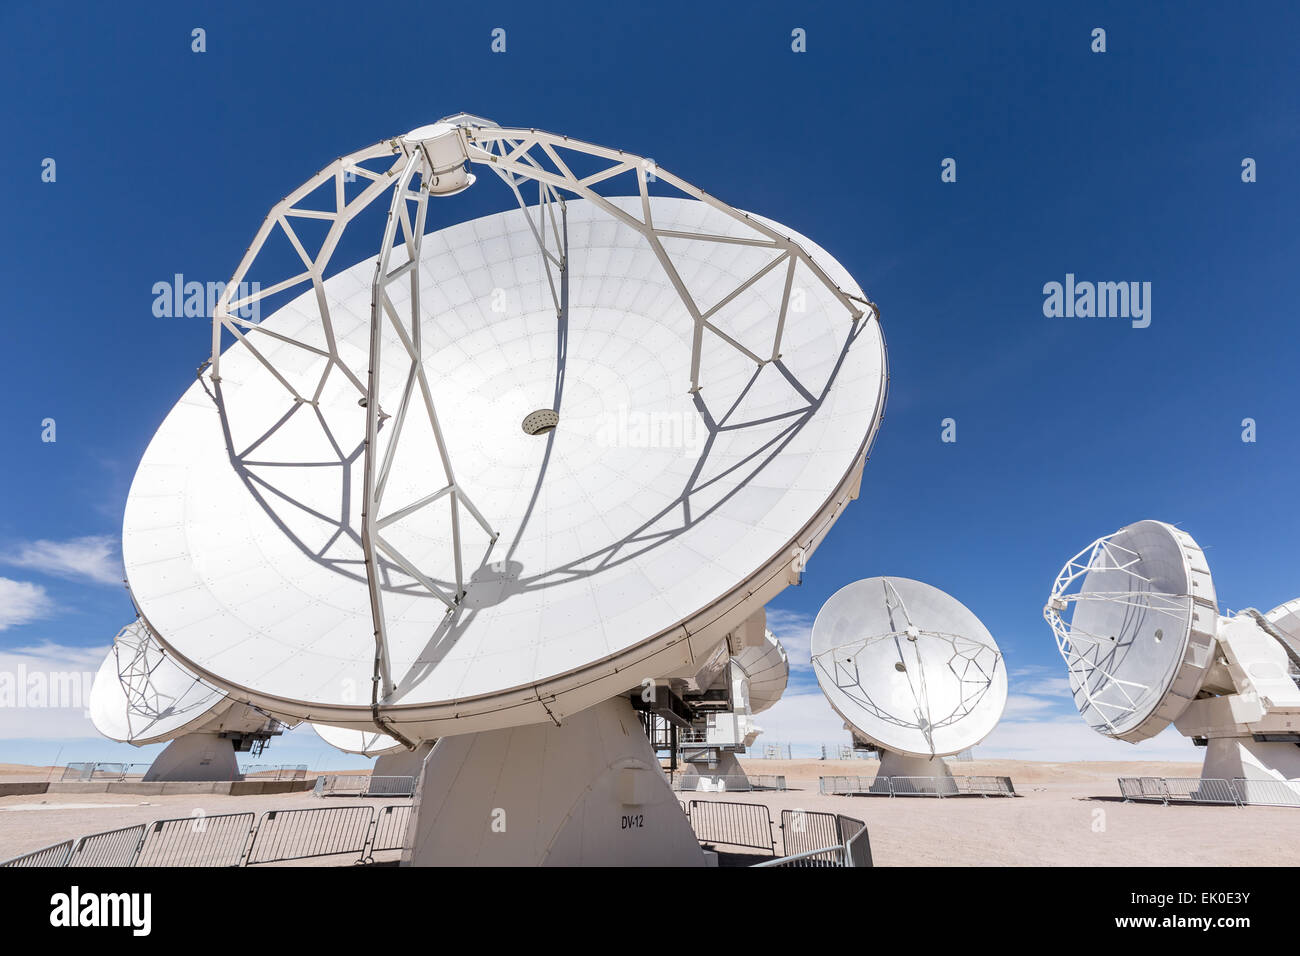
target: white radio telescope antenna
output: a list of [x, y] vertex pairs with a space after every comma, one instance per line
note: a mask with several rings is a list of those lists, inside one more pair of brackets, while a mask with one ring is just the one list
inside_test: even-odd
[[[792, 582], [858, 489], [863, 465], [882, 413], [888, 375], [877, 310], [843, 266], [793, 229], [729, 206], [641, 156], [462, 113], [336, 159], [273, 207], [214, 309], [210, 362], [163, 422], [140, 463], [126, 507], [122, 548], [131, 592], [144, 617], [185, 667], [233, 697], [285, 718], [385, 734], [408, 747], [439, 739], [424, 776], [438, 762], [502, 761], [486, 735], [511, 734], [510, 752], [556, 752], [555, 734], [594, 765], [554, 778], [556, 808], [565, 785], [610, 800], [616, 787], [583, 790], [610, 767], [658, 763], [600, 725], [636, 726], [643, 688], [694, 675], [735, 630]], [[530, 835], [513, 822], [507, 839], [486, 840], [459, 819], [495, 797], [472, 787], [537, 789], [533, 779], [447, 772], [439, 817], [422, 813], [415, 860], [481, 862], [602, 861], [605, 843]], [[655, 825], [606, 848], [628, 862], [664, 861], [690, 835], [669, 792], [627, 783]], [[511, 209], [467, 222], [457, 215], [461, 190], [497, 188]], [[539, 817], [539, 833], [571, 816]]]
[[1300, 654], [1295, 625], [1300, 602], [1288, 602], [1265, 615], [1250, 607], [1232, 616], [1219, 616], [1215, 588], [1203, 551], [1188, 533], [1160, 521], [1140, 520], [1094, 542], [1069, 561], [1058, 576], [1044, 611], [1066, 665], [1076, 706], [1087, 723], [1098, 732], [1133, 744], [1149, 738], [1171, 724], [1206, 750], [1202, 778], [1237, 781], [1242, 797], [1253, 803], [1257, 787], [1286, 782], [1300, 803]]
[[279, 722], [231, 698], [185, 668], [156, 639], [142, 620], [135, 620], [119, 631], [92, 684], [88, 708], [95, 727], [107, 738], [140, 746], [168, 741], [172, 742], [153, 762], [144, 777], [145, 781], [222, 781], [239, 779], [236, 752], [260, 747], [283, 730]]
[[966, 750], [987, 737], [1001, 716], [1007, 696], [1007, 673], [997, 644], [979, 619], [957, 600], [930, 585], [903, 577], [876, 577], [855, 582], [837, 591], [822, 607], [814, 623], [811, 660], [824, 696], [853, 732], [855, 744], [873, 747], [881, 752], [880, 777], [923, 777], [937, 781], [951, 775], [941, 758]]

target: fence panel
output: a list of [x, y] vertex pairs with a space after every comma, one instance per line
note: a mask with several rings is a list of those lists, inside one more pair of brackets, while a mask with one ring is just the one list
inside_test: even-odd
[[749, 776], [754, 790], [762, 790], [785, 791], [788, 789], [785, 775], [776, 775], [758, 774]]
[[65, 866], [72, 850], [74, 840], [70, 839], [61, 843], [51, 845], [5, 861], [0, 862], [0, 868], [17, 868], [60, 867]]
[[957, 781], [951, 777], [938, 777], [895, 776], [888, 778], [890, 791], [895, 796], [932, 796], [943, 797], [959, 793]]
[[1239, 795], [1242, 803], [1250, 805], [1285, 806], [1300, 806], [1300, 783], [1274, 780], [1234, 778], [1234, 788]]
[[82, 836], [75, 844], [67, 865], [82, 867], [129, 867], [133, 864], [146, 828], [145, 823], [134, 826]]
[[838, 823], [841, 835], [844, 839], [845, 865], [853, 867], [872, 867], [873, 863], [867, 828], [865, 822], [843, 815], [838, 815]]
[[1200, 803], [1238, 804], [1238, 795], [1231, 782], [1226, 779], [1204, 778], [1163, 778], [1167, 798], [1172, 801]]
[[378, 808], [374, 833], [371, 842], [371, 852], [386, 850], [399, 850], [404, 848], [405, 836], [412, 808], [410, 804], [391, 805]]
[[688, 815], [697, 839], [704, 843], [722, 844], [760, 849], [775, 854], [775, 840], [772, 833], [772, 823], [769, 811], [765, 805], [716, 801], [691, 800], [689, 806]]
[[679, 792], [747, 792], [757, 789], [753, 784], [752, 779], [746, 775], [701, 774], [688, 779], [684, 773], [673, 776], [672, 788]]
[[843, 844], [836, 815], [831, 813], [788, 809], [781, 812], [781, 826], [784, 854], [790, 856]]
[[963, 792], [979, 794], [986, 796], [1015, 796], [1014, 786], [1010, 777], [1006, 776], [968, 776], [959, 778]]
[[158, 820], [149, 825], [135, 865], [139, 867], [186, 867], [190, 866], [233, 867], [240, 865], [255, 819], [254, 812], [246, 812], [209, 816], [199, 816]]
[[415, 787], [415, 776], [369, 776], [365, 791], [366, 796], [410, 797], [414, 795]]
[[847, 866], [844, 846], [833, 846], [803, 852], [756, 864], [756, 867], [804, 868], [841, 867]]
[[373, 817], [373, 808], [369, 806], [350, 806], [272, 811], [265, 811], [259, 822], [247, 858], [248, 865], [354, 852], [360, 854], [365, 849]]

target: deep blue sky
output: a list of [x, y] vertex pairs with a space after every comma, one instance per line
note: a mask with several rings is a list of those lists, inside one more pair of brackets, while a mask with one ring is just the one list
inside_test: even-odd
[[[461, 110], [639, 152], [734, 205], [766, 214], [814, 238], [849, 268], [881, 307], [892, 373], [889, 407], [857, 501], [778, 608], [809, 616], [842, 584], [881, 573], [921, 578], [954, 594], [980, 615], [1003, 646], [1012, 673], [1064, 674], [1040, 609], [1060, 564], [1094, 537], [1146, 516], [1179, 523], [1206, 546], [1223, 605], [1268, 608], [1300, 594], [1296, 326], [1300, 156], [1299, 10], [1283, 4], [846, 4], [809, 11], [791, 3], [592, 5], [596, 13], [542, 4], [163, 3], [95, 5], [48, 2], [0, 8], [0, 71], [6, 148], [0, 151], [4, 320], [0, 554], [18, 554], [25, 542], [118, 534], [126, 491], [147, 441], [206, 355], [207, 321], [153, 318], [151, 285], [178, 272], [204, 281], [228, 278], [269, 206], [335, 156]], [[104, 647], [132, 612], [121, 588], [9, 564], [0, 575], [46, 589], [46, 614], [0, 632], [0, 651], [42, 644]], [[1082, 279], [1152, 282], [1152, 323], [1043, 317], [1043, 285], [1070, 272]], [[8, 740], [0, 753], [52, 759], [56, 744]], [[957, 159], [958, 182], [940, 183], [942, 158]], [[940, 443], [942, 418], [957, 419], [958, 442]], [[1089, 52], [1093, 27], [1107, 29], [1107, 53]], [[489, 52], [492, 28], [507, 30], [507, 53]], [[1258, 183], [1241, 183], [1242, 158], [1258, 161]], [[39, 441], [44, 417], [57, 419], [57, 444]], [[192, 28], [207, 30], [207, 53], [190, 52]], [[57, 183], [41, 183], [42, 158], [57, 160]], [[1240, 441], [1244, 417], [1257, 420], [1258, 442]], [[807, 53], [791, 52], [793, 28], [807, 30]]]

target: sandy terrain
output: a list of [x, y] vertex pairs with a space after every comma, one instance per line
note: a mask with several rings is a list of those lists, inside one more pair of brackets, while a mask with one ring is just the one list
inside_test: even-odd
[[[1116, 776], [1197, 776], [1198, 764], [1113, 762], [1039, 763], [988, 760], [951, 765], [956, 774], [1011, 775], [1020, 798], [955, 797], [946, 799], [824, 796], [817, 792], [818, 775], [875, 775], [875, 761], [763, 760], [742, 760], [749, 773], [786, 775], [791, 791], [730, 794], [679, 794], [680, 798], [762, 803], [770, 808], [780, 851], [780, 809], [839, 811], [866, 821], [877, 866], [998, 865], [1181, 866], [1300, 865], [1300, 809], [1262, 807], [1170, 806], [1120, 803]], [[208, 794], [152, 796], [105, 793], [62, 793], [0, 797], [0, 860], [70, 837], [170, 817], [189, 817], [199, 808], [209, 814], [403, 801], [316, 798], [310, 793], [234, 797]], [[0, 766], [0, 780], [46, 779], [48, 768]], [[352, 860], [335, 858], [310, 864], [350, 864]]]

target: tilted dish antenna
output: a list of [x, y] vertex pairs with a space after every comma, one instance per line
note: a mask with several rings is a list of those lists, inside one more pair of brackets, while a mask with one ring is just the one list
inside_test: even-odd
[[[211, 361], [161, 425], [137, 471], [124, 517], [123, 552], [131, 590], [144, 616], [186, 666], [231, 695], [281, 716], [389, 734], [403, 744], [524, 728], [531, 748], [562, 727], [594, 762], [617, 737], [578, 738], [577, 716], [618, 697], [619, 721], [636, 722], [626, 696], [650, 682], [693, 675], [735, 628], [791, 583], [852, 497], [883, 409], [888, 374], [877, 310], [843, 267], [813, 242], [772, 220], [733, 209], [645, 158], [534, 129], [506, 128], [463, 113], [337, 159], [273, 207], [214, 309]], [[471, 167], [503, 182], [519, 208], [431, 231], [431, 219], [455, 208]], [[660, 852], [674, 842], [640, 832], [623, 841], [620, 859]], [[389, 210], [374, 232], [358, 225], [372, 203]], [[274, 305], [260, 320], [240, 315], [244, 307]], [[512, 839], [494, 842], [493, 854], [524, 846]]]
[[900, 577], [877, 577], [850, 583], [830, 597], [815, 618], [812, 637], [812, 662], [823, 694], [853, 733], [855, 744], [880, 750], [880, 777], [916, 777], [916, 789], [951, 788], [950, 774], [942, 758], [973, 747], [991, 732], [1003, 712], [1007, 695], [1007, 673], [995, 639], [972, 612], [951, 596], [925, 583]]
[[1300, 659], [1291, 630], [1296, 601], [1264, 615], [1251, 607], [1230, 616], [1220, 616], [1213, 580], [1203, 551], [1188, 533], [1160, 521], [1142, 520], [1099, 539], [1069, 561], [1058, 576], [1044, 611], [1066, 664], [1076, 708], [1089, 725], [1102, 734], [1133, 743], [1150, 738], [1169, 725], [1207, 748], [1201, 776], [1209, 780], [1245, 778], [1243, 798], [1253, 800], [1253, 781], [1300, 783]]
[[239, 779], [236, 752], [258, 746], [283, 731], [279, 722], [231, 698], [182, 666], [157, 640], [144, 622], [137, 619], [119, 631], [92, 684], [88, 709], [96, 729], [106, 737], [138, 746], [171, 741], [145, 774], [144, 781], [202, 781]]

